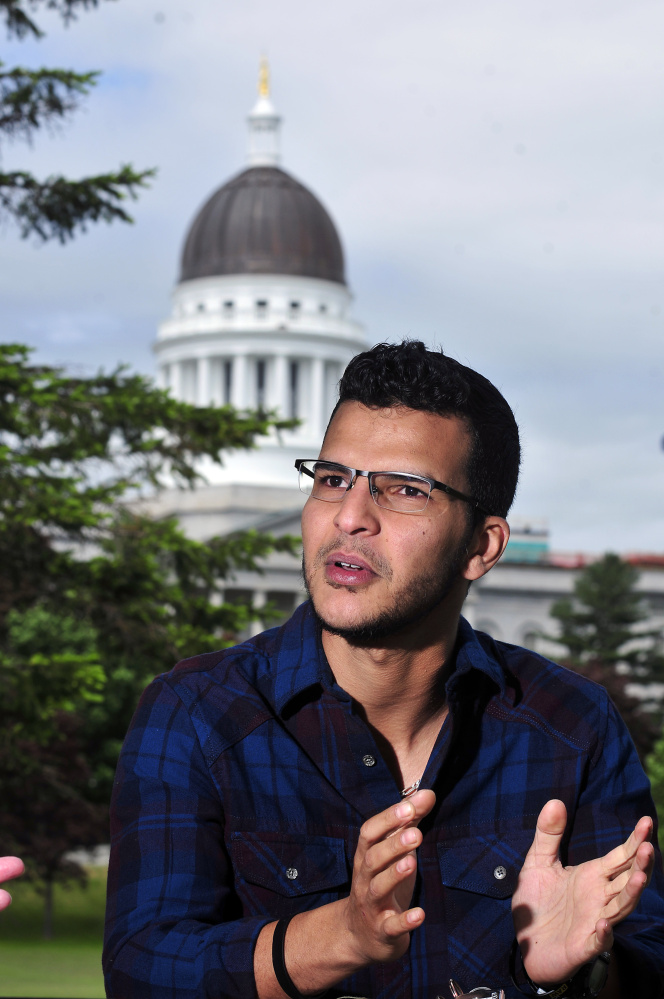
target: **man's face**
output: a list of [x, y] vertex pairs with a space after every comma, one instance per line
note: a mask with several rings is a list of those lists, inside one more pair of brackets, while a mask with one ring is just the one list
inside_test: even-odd
[[[439, 606], [452, 588], [466, 588], [462, 576], [470, 534], [468, 505], [434, 488], [426, 509], [420, 514], [406, 514], [377, 507], [370, 495], [367, 477], [359, 477], [340, 503], [323, 502], [310, 496], [303, 510], [302, 523], [305, 581], [318, 616], [328, 630], [352, 641], [376, 641], [396, 633], [422, 619]], [[403, 407], [373, 410], [353, 401], [341, 405], [329, 428], [319, 458], [361, 469], [412, 472], [439, 480], [462, 492], [468, 492], [466, 469], [470, 439], [465, 423], [457, 417], [444, 417]]]

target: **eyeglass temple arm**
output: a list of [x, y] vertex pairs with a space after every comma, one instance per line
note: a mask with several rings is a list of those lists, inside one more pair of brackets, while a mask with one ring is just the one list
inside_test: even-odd
[[460, 499], [468, 503], [480, 512], [488, 516], [488, 512], [483, 508], [475, 498], [467, 495], [443, 483], [433, 480], [433, 486], [440, 489], [450, 495]]

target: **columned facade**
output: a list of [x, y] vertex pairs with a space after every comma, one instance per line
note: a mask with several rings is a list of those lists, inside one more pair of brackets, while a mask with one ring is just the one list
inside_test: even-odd
[[[280, 118], [270, 99], [267, 64], [262, 63], [257, 101], [249, 116], [248, 166], [210, 196], [193, 220], [184, 242], [179, 281], [173, 292], [171, 314], [160, 326], [154, 347], [160, 384], [177, 399], [197, 405], [232, 406], [239, 410], [266, 410], [300, 422], [295, 428], [258, 439], [255, 450], [225, 454], [223, 466], [203, 462], [200, 469], [208, 482], [193, 491], [166, 491], [151, 506], [156, 515], [176, 514], [187, 533], [200, 539], [248, 528], [299, 535], [299, 514], [305, 497], [298, 491], [294, 459], [317, 456], [329, 417], [336, 402], [339, 379], [349, 360], [367, 346], [362, 327], [350, 315], [352, 296], [346, 281], [343, 249], [333, 220], [315, 195], [280, 166], [279, 145]], [[298, 563], [281, 557], [255, 585], [235, 586], [245, 598], [291, 606], [302, 590]]]

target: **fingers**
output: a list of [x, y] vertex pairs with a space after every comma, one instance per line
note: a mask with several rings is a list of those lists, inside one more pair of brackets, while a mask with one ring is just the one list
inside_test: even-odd
[[612, 926], [628, 916], [637, 906], [644, 890], [650, 880], [654, 866], [654, 849], [650, 843], [642, 843], [638, 851], [630, 870], [621, 874], [608, 884], [613, 897], [605, 908], [606, 915]]
[[524, 867], [536, 865], [550, 866], [558, 861], [560, 844], [565, 829], [567, 818], [566, 808], [563, 802], [557, 799], [552, 799], [543, 806], [538, 818], [534, 840], [526, 857]]
[[25, 869], [21, 858], [10, 856], [0, 857], [0, 882], [2, 882], [19, 876], [23, 874]]
[[373, 844], [393, 834], [405, 825], [419, 822], [423, 817], [431, 811], [435, 802], [435, 794], [429, 790], [420, 790], [406, 800], [401, 801], [373, 817], [363, 824], [360, 833], [360, 843], [364, 842], [367, 848]]
[[408, 827], [398, 835], [390, 837], [382, 843], [375, 845], [367, 854], [365, 860], [367, 868], [372, 872], [369, 888], [371, 895], [377, 898], [383, 898], [390, 894], [400, 883], [415, 873], [417, 864], [414, 851], [421, 845], [422, 835], [418, 828]]
[[435, 802], [435, 796], [433, 792], [428, 790], [422, 790], [371, 818], [361, 827], [357, 850], [355, 856], [355, 870], [356, 876], [362, 876], [362, 871], [367, 853], [377, 843], [385, 842], [394, 837], [401, 829], [418, 823], [431, 809]]
[[[24, 873], [25, 868], [23, 863], [19, 858], [11, 856], [0, 857], [0, 883], [19, 876]], [[5, 909], [11, 904], [12, 898], [9, 892], [0, 888], [0, 911]]]
[[[613, 878], [629, 869], [642, 848], [643, 844], [647, 844], [652, 835], [653, 827], [652, 819], [648, 816], [644, 816], [638, 822], [633, 831], [624, 843], [615, 848], [602, 858], [602, 866], [607, 877]], [[649, 855], [654, 855], [652, 851], [647, 851]]]
[[424, 912], [419, 908], [409, 909], [417, 866], [415, 852], [422, 842], [422, 834], [416, 824], [434, 807], [435, 799], [433, 792], [426, 790], [418, 792], [405, 801], [401, 801], [368, 820], [362, 827], [355, 856], [353, 879], [347, 908], [348, 924], [357, 951], [373, 960], [392, 960], [401, 955], [408, 944], [408, 934], [424, 921]]

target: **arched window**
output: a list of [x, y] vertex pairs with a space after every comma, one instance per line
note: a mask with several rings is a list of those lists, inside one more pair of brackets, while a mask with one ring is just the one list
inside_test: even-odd
[[475, 625], [475, 630], [485, 632], [493, 638], [499, 640], [501, 639], [502, 635], [501, 629], [497, 623], [490, 619], [479, 619]]

